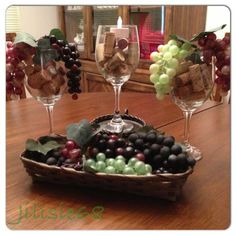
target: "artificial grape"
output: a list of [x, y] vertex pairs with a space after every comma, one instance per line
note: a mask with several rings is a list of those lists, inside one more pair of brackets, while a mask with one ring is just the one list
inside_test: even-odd
[[169, 167], [174, 169], [177, 168], [177, 156], [173, 154], [169, 155], [169, 156], [167, 160], [168, 164]]
[[153, 157], [151, 161], [152, 164], [155, 169], [158, 169], [161, 165], [162, 167], [163, 162], [163, 158], [164, 159], [160, 154], [158, 154], [154, 156]]
[[147, 173], [146, 168], [144, 162], [140, 161], [137, 161], [134, 166], [134, 168], [137, 174], [140, 175], [145, 175]]
[[135, 163], [140, 160], [136, 159], [138, 158], [132, 157], [128, 162], [128, 166], [134, 167]]
[[168, 62], [168, 67], [170, 68], [174, 68], [174, 69], [178, 67], [179, 63], [179, 61], [175, 58], [171, 58]]
[[150, 143], [154, 143], [156, 140], [156, 133], [149, 133], [146, 137], [146, 141]]
[[79, 67], [81, 67], [81, 63], [78, 58], [73, 62]]
[[126, 142], [125, 143], [125, 139], [123, 138], [118, 138], [116, 142], [116, 146], [119, 147], [124, 147]]
[[117, 160], [121, 160], [125, 162], [127, 160], [123, 157], [125, 156], [119, 155], [114, 159]]
[[105, 150], [107, 145], [105, 144], [107, 144], [105, 139], [102, 139], [98, 141], [97, 147], [98, 147], [100, 151], [104, 151]]
[[63, 55], [62, 58], [63, 61], [65, 62], [69, 61], [70, 57], [69, 55]]
[[79, 99], [78, 98], [78, 95], [76, 93], [72, 95], [72, 99], [75, 100]]
[[117, 156], [118, 155], [119, 156], [120, 155], [124, 155], [124, 151], [125, 152], [124, 148], [120, 147], [118, 148], [117, 148], [115, 152]]
[[8, 82], [12, 81], [13, 78], [11, 73], [7, 71], [6, 74], [6, 81]]
[[149, 148], [145, 148], [143, 152], [143, 153], [145, 157], [145, 161], [146, 159], [148, 163], [149, 162], [151, 157], [151, 150]]
[[159, 59], [158, 52], [155, 51], [150, 54], [150, 59], [155, 62]]
[[173, 78], [176, 74], [176, 70], [172, 68], [166, 68], [166, 74], [170, 77], [168, 78]]
[[173, 45], [177, 46], [178, 44], [176, 40], [170, 39], [172, 40], [169, 40], [167, 44], [171, 46], [172, 45]]
[[192, 157], [188, 156], [190, 157], [187, 157], [187, 161], [188, 165], [192, 167], [196, 164], [196, 160]]
[[22, 70], [18, 69], [19, 70], [14, 71], [15, 75], [15, 77], [17, 80], [21, 80], [24, 79], [25, 75], [25, 74]]
[[73, 64], [71, 68], [71, 71], [74, 73], [78, 73], [79, 69], [77, 65], [75, 64]]
[[46, 164], [51, 165], [56, 165], [57, 163], [57, 159], [54, 157], [49, 157], [46, 162]]
[[118, 139], [118, 136], [114, 134], [110, 135], [109, 134], [109, 138], [115, 141]]
[[115, 149], [116, 145], [116, 140], [110, 138], [107, 142], [107, 148], [113, 150]]
[[57, 43], [53, 43], [51, 46], [52, 48], [57, 50], [61, 48], [60, 47]]
[[60, 40], [57, 40], [58, 45], [61, 47], [65, 47], [66, 44], [64, 40], [58, 39]]
[[170, 155], [171, 151], [170, 153], [170, 148], [167, 146], [163, 146], [160, 150], [160, 155], [163, 156], [161, 157], [165, 159], [166, 158]]
[[212, 59], [212, 57], [214, 54], [212, 50], [204, 50], [203, 53], [203, 58], [206, 63], [210, 63]]
[[133, 168], [129, 166], [125, 166], [125, 168], [123, 170], [123, 174], [126, 175], [135, 175], [135, 172]]
[[151, 74], [155, 74], [159, 72], [160, 68], [160, 65], [156, 64], [151, 64], [149, 68], [149, 70]]
[[157, 52], [162, 52], [163, 46], [165, 45], [159, 45], [157, 49], [159, 51]]
[[114, 166], [115, 160], [114, 158], [109, 158], [107, 159], [106, 160], [106, 165], [109, 166]]
[[176, 144], [174, 144], [171, 148], [171, 153], [177, 155], [181, 153], [182, 153], [182, 147], [180, 145]]
[[[178, 54], [179, 50], [178, 46], [174, 45], [171, 45], [169, 49], [169, 51], [172, 55], [173, 56], [174, 56]], [[164, 54], [164, 56], [165, 56], [165, 55]]]
[[51, 35], [49, 39], [51, 44], [57, 43], [57, 39], [55, 35]]
[[165, 61], [169, 61], [172, 57], [172, 54], [169, 52], [165, 52], [163, 56], [163, 58]]
[[225, 56], [225, 58], [223, 62], [224, 65], [230, 65], [230, 56]]
[[114, 154], [112, 150], [107, 148], [105, 151], [105, 154], [107, 158], [111, 158], [115, 155]]
[[152, 166], [148, 164], [145, 164], [146, 172], [146, 173], [150, 173], [148, 174], [152, 173]]
[[227, 46], [225, 42], [223, 40], [219, 40], [218, 42], [217, 40], [217, 44], [216, 48], [219, 50], [225, 50]]
[[157, 74], [151, 74], [150, 77], [150, 81], [154, 84], [159, 81], [159, 75]]
[[162, 144], [164, 140], [165, 136], [164, 138], [164, 135], [160, 134], [158, 136], [157, 134], [156, 143], [158, 144]]
[[213, 33], [211, 33], [207, 35], [207, 39], [216, 40], [216, 36], [217, 37], [215, 33], [211, 32]]
[[227, 65], [226, 65], [222, 67], [221, 71], [223, 75], [228, 75], [230, 72], [230, 67]]
[[69, 157], [72, 159], [79, 158], [81, 155], [81, 150], [79, 149], [71, 149], [73, 150], [69, 150]]
[[66, 149], [71, 150], [77, 147], [76, 143], [74, 143], [76, 142], [72, 140], [68, 140], [65, 145], [65, 148], [68, 148]]
[[17, 66], [20, 61], [18, 58], [14, 57], [15, 58], [11, 58], [10, 62], [15, 68]]
[[71, 51], [69, 47], [64, 47], [63, 50], [63, 54], [66, 55], [71, 55]]
[[106, 168], [106, 164], [102, 161], [98, 161], [97, 163], [96, 161], [95, 167], [98, 172], [104, 172], [105, 168]]
[[138, 139], [139, 138], [137, 134], [138, 133], [133, 133], [129, 135], [128, 140], [133, 143], [137, 140], [135, 139]]
[[179, 169], [185, 169], [186, 168], [188, 163], [187, 162], [187, 158], [185, 154], [183, 153], [181, 153], [177, 155], [177, 165]]
[[13, 92], [14, 88], [13, 84], [8, 82], [6, 85], [6, 89], [7, 93], [11, 94]]
[[210, 49], [211, 49], [215, 48], [217, 43], [216, 42], [215, 40], [210, 39], [206, 39], [206, 41], [205, 48]]
[[150, 150], [152, 155], [155, 155], [160, 153], [161, 147], [159, 144], [155, 143], [151, 145]]
[[[71, 69], [72, 66], [73, 66], [74, 63], [74, 60], [72, 58], [69, 58], [69, 60], [68, 61], [65, 61], [65, 66], [67, 69]], [[72, 59], [72, 60], [71, 59]], [[73, 61], [72, 61], [73, 60]]]
[[104, 170], [105, 173], [108, 174], [115, 174], [116, 172], [115, 168], [112, 166], [107, 166]]
[[124, 170], [123, 169], [125, 168], [125, 162], [123, 160], [119, 159], [117, 160], [115, 160], [114, 166], [116, 170], [120, 172]]
[[157, 92], [156, 97], [158, 100], [163, 100], [165, 96], [164, 95], [166, 94], [162, 94], [158, 93]]
[[139, 138], [135, 141], [135, 147], [140, 150], [143, 150], [144, 146], [144, 142], [143, 139]]
[[[95, 147], [94, 146], [91, 150], [91, 154], [90, 152], [91, 157], [94, 157], [94, 159], [99, 152], [99, 149]], [[106, 153], [105, 154], [107, 157]]]
[[216, 54], [217, 61], [218, 60], [224, 60], [225, 56], [225, 52], [223, 51], [218, 51]]
[[168, 84], [170, 80], [169, 76], [166, 74], [161, 74], [159, 78], [159, 82], [162, 84]]
[[230, 43], [230, 37], [229, 36], [225, 36], [223, 39], [223, 40], [228, 46]]
[[14, 93], [17, 95], [21, 95], [23, 92], [22, 88], [18, 87], [15, 87], [14, 89]]
[[166, 44], [162, 46], [164, 47], [161, 48], [161, 52], [165, 54], [167, 51], [168, 53], [168, 51], [170, 47], [170, 45]]
[[98, 153], [96, 156], [96, 160], [99, 161], [105, 161], [106, 157], [104, 153]]
[[75, 52], [76, 51], [76, 47], [75, 43], [69, 43], [69, 47], [72, 52]]
[[173, 136], [169, 136], [165, 137], [163, 141], [163, 145], [170, 147], [174, 145], [175, 140]]

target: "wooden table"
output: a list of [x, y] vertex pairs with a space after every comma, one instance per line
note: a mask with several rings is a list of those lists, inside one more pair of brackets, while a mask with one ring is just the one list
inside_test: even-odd
[[[191, 142], [202, 150], [204, 157], [196, 166], [193, 174], [189, 177], [177, 202], [172, 202], [158, 199], [118, 193], [68, 187], [55, 186], [45, 183], [33, 184], [30, 178], [25, 171], [19, 157], [24, 148], [24, 143], [27, 138], [35, 138], [48, 133], [48, 122], [46, 112], [41, 104], [32, 99], [22, 99], [24, 100], [7, 102], [7, 134], [6, 138], [7, 164], [7, 197], [6, 218], [8, 227], [12, 229], [226, 229], [230, 223], [230, 106], [226, 104], [218, 104], [214, 102], [208, 102], [193, 116], [191, 126]], [[172, 103], [168, 97], [162, 102], [157, 101], [154, 94], [122, 93], [122, 112], [127, 107], [130, 114], [136, 115], [142, 118], [147, 122], [180, 139], [183, 132], [183, 119], [181, 111]], [[56, 133], [64, 133], [66, 125], [73, 122], [77, 122], [84, 118], [91, 120], [97, 116], [110, 113], [113, 108], [113, 94], [103, 93], [90, 93], [88, 94], [81, 94], [79, 100], [74, 101], [66, 95], [56, 104], [54, 121]], [[99, 215], [101, 219], [95, 219], [92, 211], [97, 206], [102, 206], [105, 210]], [[28, 210], [28, 218], [23, 218], [17, 223], [20, 208]], [[78, 213], [80, 211], [88, 213], [76, 218], [69, 217], [68, 212]], [[63, 217], [59, 218], [59, 210], [62, 214]], [[53, 216], [53, 211], [57, 213], [57, 217]], [[50, 220], [44, 218], [51, 216]], [[38, 214], [33, 214], [34, 210]]]

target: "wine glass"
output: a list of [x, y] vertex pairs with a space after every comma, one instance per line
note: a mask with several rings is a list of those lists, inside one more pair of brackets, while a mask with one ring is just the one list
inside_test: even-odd
[[45, 107], [47, 111], [49, 120], [49, 135], [53, 135], [53, 109], [56, 102], [61, 98], [67, 87], [64, 65], [62, 61], [57, 61], [58, 54], [56, 49], [41, 49], [36, 55], [34, 59], [29, 62], [25, 68], [26, 75], [25, 79], [25, 83], [26, 87], [29, 92], [36, 100], [41, 102]]
[[184, 126], [184, 138], [183, 143], [185, 146], [188, 153], [197, 160], [201, 159], [202, 155], [200, 150], [189, 143], [190, 123], [193, 112], [199, 107], [208, 99], [211, 94], [214, 85], [215, 71], [215, 59], [216, 58], [212, 57], [212, 64], [206, 64], [199, 58], [197, 62], [187, 61], [181, 63], [178, 73], [173, 80], [173, 88], [170, 93], [175, 104], [183, 111], [185, 123]]
[[137, 66], [140, 58], [139, 39], [138, 35], [137, 26], [133, 25], [125, 25], [122, 27], [118, 27], [115, 25], [99, 25], [97, 34], [95, 55], [96, 61], [97, 66], [101, 74], [103, 75], [107, 82], [111, 83], [113, 87], [115, 95], [115, 104], [113, 118], [105, 125], [104, 130], [114, 133], [127, 132], [133, 129], [133, 125], [132, 124], [124, 122], [120, 114], [120, 94], [122, 85], [129, 80], [130, 76]]

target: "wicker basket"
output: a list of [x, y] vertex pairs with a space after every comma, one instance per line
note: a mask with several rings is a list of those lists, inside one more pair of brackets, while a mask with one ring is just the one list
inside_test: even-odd
[[34, 181], [44, 181], [59, 184], [73, 185], [90, 187], [115, 191], [126, 192], [141, 195], [152, 196], [170, 200], [175, 201], [177, 197], [180, 193], [183, 186], [189, 175], [193, 172], [192, 168], [183, 173], [173, 174], [162, 174], [146, 176], [131, 176], [117, 174], [115, 175], [109, 175], [102, 173], [98, 173], [94, 174], [81, 171], [77, 171], [71, 168], [60, 167], [54, 166], [50, 166], [46, 164], [34, 161], [21, 156], [21, 159], [27, 172], [31, 176]]

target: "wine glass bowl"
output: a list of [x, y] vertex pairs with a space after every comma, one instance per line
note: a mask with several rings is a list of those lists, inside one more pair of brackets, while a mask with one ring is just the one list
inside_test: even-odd
[[56, 49], [41, 49], [39, 53], [25, 68], [26, 77], [25, 78], [25, 85], [30, 94], [38, 101], [40, 101], [45, 107], [48, 113], [49, 119], [49, 134], [53, 136], [53, 108], [56, 102], [60, 99], [67, 88], [66, 73], [63, 62], [57, 60], [58, 54]]
[[215, 59], [216, 58], [212, 57], [212, 63], [208, 64], [198, 60], [197, 62], [190, 61], [185, 61], [180, 64], [177, 74], [172, 81], [172, 89], [170, 92], [172, 98], [175, 103], [183, 112], [185, 118], [184, 137], [183, 142], [187, 150], [196, 160], [202, 157], [200, 150], [190, 144], [189, 141], [190, 121], [193, 113], [198, 107], [202, 106], [205, 101], [210, 97], [214, 85], [215, 71]]
[[111, 83], [114, 89], [115, 95], [115, 103], [114, 114], [112, 120], [106, 125], [104, 129], [110, 132], [117, 133], [124, 131], [128, 131], [132, 130], [132, 125], [124, 122], [120, 116], [120, 112], [119, 103], [121, 87], [124, 83], [128, 81], [133, 71], [134, 71], [138, 64], [140, 56], [139, 41], [138, 35], [137, 26], [131, 25], [125, 25], [122, 27], [118, 27], [115, 25], [99, 25], [98, 30], [96, 44], [95, 57], [97, 66], [100, 72], [103, 76], [107, 82]]

